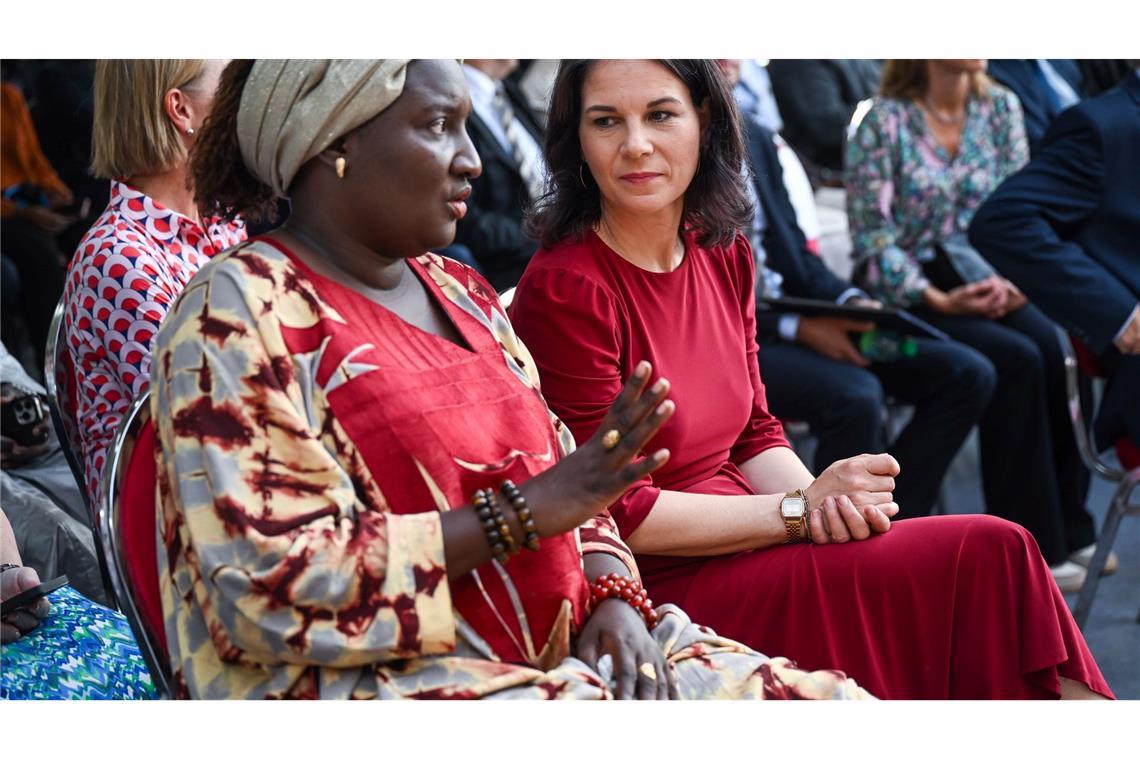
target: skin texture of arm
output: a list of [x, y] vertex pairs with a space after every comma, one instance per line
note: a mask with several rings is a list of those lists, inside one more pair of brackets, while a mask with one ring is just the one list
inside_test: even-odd
[[835, 462], [815, 480], [790, 448], [778, 447], [766, 450], [744, 463], [741, 470], [759, 495], [705, 495], [662, 490], [650, 514], [626, 540], [634, 552], [689, 556], [711, 556], [783, 544], [787, 533], [778, 509], [785, 493], [802, 487], [808, 499], [812, 515], [812, 541], [820, 544], [860, 539], [889, 530], [889, 518], [898, 512], [898, 505], [893, 502], [894, 476], [898, 474], [898, 463], [889, 454], [863, 455]]

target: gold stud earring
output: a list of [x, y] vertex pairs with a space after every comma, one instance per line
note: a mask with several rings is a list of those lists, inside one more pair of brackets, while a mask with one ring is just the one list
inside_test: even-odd
[[347, 163], [347, 159], [342, 156], [336, 159], [335, 164], [335, 168], [338, 179], [343, 179], [345, 175]]

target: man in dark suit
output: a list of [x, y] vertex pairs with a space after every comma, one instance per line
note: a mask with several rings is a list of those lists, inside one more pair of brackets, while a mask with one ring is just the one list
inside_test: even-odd
[[847, 125], [858, 102], [872, 96], [878, 88], [882, 65], [880, 61], [855, 59], [802, 59], [798, 60], [772, 60], [767, 68], [774, 94], [784, 123], [783, 136], [807, 162], [808, 173], [826, 178], [841, 174], [843, 167], [843, 140]]
[[1099, 441], [1106, 446], [1123, 435], [1140, 446], [1140, 234], [1140, 71], [1135, 71], [1116, 88], [1071, 108], [1056, 119], [1035, 157], [1021, 171], [1007, 179], [978, 210], [968, 232], [972, 244], [1042, 310], [1097, 354], [1110, 374], [1096, 427]]
[[525, 235], [522, 228], [524, 209], [540, 195], [545, 172], [542, 150], [542, 133], [518, 85], [506, 78], [519, 62], [512, 60], [472, 59], [464, 61], [464, 71], [469, 83], [473, 108], [467, 122], [469, 134], [482, 161], [483, 172], [472, 184], [472, 193], [467, 202], [468, 214], [458, 222], [456, 242], [469, 248], [491, 284], [500, 291], [515, 285], [537, 245]]
[[1021, 104], [1031, 155], [1035, 155], [1049, 126], [1058, 114], [1080, 101], [1084, 91], [1081, 71], [1076, 61], [1067, 59], [995, 59], [988, 62], [987, 72], [992, 78], [1014, 92]]
[[[870, 328], [869, 324], [828, 317], [799, 317], [760, 307], [757, 312], [760, 369], [771, 411], [781, 419], [807, 421], [818, 438], [815, 471], [840, 458], [888, 450], [900, 461], [901, 473], [896, 481], [895, 498], [909, 516], [930, 513], [947, 466], [988, 404], [997, 378], [990, 362], [974, 349], [955, 343], [919, 338], [917, 355], [888, 362], [870, 362], [857, 351], [849, 335]], [[875, 305], [865, 294], [834, 274], [808, 247], [782, 182], [782, 173], [772, 133], [752, 122], [745, 122], [757, 212], [752, 238], [762, 268], [758, 273], [758, 289], [773, 297], [782, 295], [852, 304]], [[883, 406], [886, 393], [915, 407], [914, 415], [891, 446], [887, 446], [883, 426]]]

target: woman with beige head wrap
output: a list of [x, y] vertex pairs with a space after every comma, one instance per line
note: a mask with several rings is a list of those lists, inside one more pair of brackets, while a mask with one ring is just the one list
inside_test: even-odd
[[474, 270], [424, 251], [450, 242], [480, 165], [464, 127], [470, 104], [463, 75], [455, 61], [264, 61], [232, 63], [223, 78], [218, 104], [194, 161], [199, 193], [226, 214], [242, 213], [286, 194], [293, 208], [285, 226], [211, 261], [181, 297], [159, 335], [152, 405], [161, 449], [162, 600], [172, 666], [183, 697], [465, 697], [604, 698], [864, 696], [862, 689], [836, 672], [804, 673], [695, 626], [674, 606], [655, 608], [640, 589], [636, 568], [604, 507], [669, 456], [648, 444], [673, 411], [666, 382], [646, 389], [649, 366], [638, 367], [598, 435], [578, 448], [543, 402], [529, 354], [519, 343], [493, 291]]

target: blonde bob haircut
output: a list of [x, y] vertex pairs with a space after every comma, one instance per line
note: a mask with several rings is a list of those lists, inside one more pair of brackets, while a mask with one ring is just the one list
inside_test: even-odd
[[[884, 64], [880, 88], [882, 96], [904, 99], [917, 99], [924, 96], [928, 87], [927, 74], [927, 59], [887, 59]], [[983, 72], [975, 72], [970, 75], [970, 89], [973, 96], [981, 98], [989, 97], [992, 80]]]
[[91, 171], [100, 178], [115, 179], [155, 173], [166, 169], [186, 159], [186, 151], [177, 129], [168, 117], [164, 104], [166, 93], [172, 89], [191, 91], [204, 68], [205, 60], [169, 59], [114, 59], [97, 61], [94, 83], [94, 108]]

